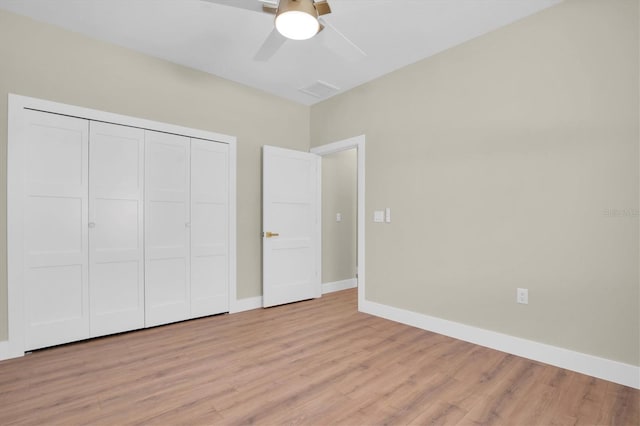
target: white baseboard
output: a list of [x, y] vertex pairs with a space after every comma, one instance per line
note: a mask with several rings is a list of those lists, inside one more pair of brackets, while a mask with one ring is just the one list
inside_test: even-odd
[[261, 295], [256, 297], [247, 298], [236, 300], [234, 304], [230, 310], [230, 313], [237, 313], [255, 309], [262, 308], [263, 304], [263, 299]]
[[7, 341], [0, 341], [0, 361], [5, 360], [11, 358], [9, 355], [9, 342]]
[[344, 280], [325, 283], [322, 284], [322, 294], [326, 294], [329, 293], [357, 287], [357, 278], [353, 278]]
[[14, 344], [14, 347], [11, 346], [11, 342], [7, 340], [8, 341], [0, 341], [0, 361], [16, 358], [24, 356], [24, 352], [20, 349], [18, 351]]
[[479, 328], [466, 325], [365, 300], [359, 307], [359, 311], [465, 341], [573, 371], [627, 386], [640, 389], [640, 367], [537, 342]]

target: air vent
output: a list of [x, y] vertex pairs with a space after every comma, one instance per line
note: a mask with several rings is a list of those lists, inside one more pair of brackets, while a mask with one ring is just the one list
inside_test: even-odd
[[337, 87], [328, 83], [318, 80], [317, 82], [307, 87], [301, 88], [299, 90], [304, 93], [309, 95], [320, 99], [329, 97], [337, 93], [340, 89]]

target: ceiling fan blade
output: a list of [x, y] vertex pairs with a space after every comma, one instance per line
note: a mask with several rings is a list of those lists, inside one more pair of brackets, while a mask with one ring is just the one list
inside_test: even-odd
[[218, 4], [226, 6], [238, 8], [263, 13], [261, 12], [274, 13], [277, 11], [277, 1], [273, 1], [249, 0], [200, 0], [203, 1]]
[[323, 31], [324, 43], [331, 51], [348, 60], [355, 61], [365, 57], [368, 55], [364, 51], [340, 31], [326, 20], [322, 19], [318, 19], [326, 29]]
[[283, 36], [274, 28], [265, 40], [260, 48], [253, 58], [256, 61], [265, 62], [269, 60], [280, 48], [285, 42], [286, 38]]
[[315, 1], [315, 3], [314, 4], [319, 16], [320, 16], [331, 13], [331, 9], [327, 1], [325, 0], [321, 0], [319, 1]]

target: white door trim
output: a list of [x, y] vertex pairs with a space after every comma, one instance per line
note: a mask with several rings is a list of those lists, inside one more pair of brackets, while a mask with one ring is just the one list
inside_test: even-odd
[[312, 148], [310, 152], [323, 156], [355, 148], [357, 149], [357, 219], [358, 217], [357, 234], [358, 243], [357, 252], [357, 274], [358, 296], [358, 308], [360, 311], [365, 299], [365, 200], [365, 143], [366, 139], [365, 135], [361, 135], [355, 137]]
[[22, 166], [24, 160], [22, 141], [25, 127], [24, 110], [29, 109], [140, 128], [229, 144], [229, 296], [229, 312], [236, 311], [236, 212], [236, 137], [222, 134], [117, 114], [19, 95], [9, 94], [8, 99], [7, 191], [7, 236], [8, 320], [8, 341], [0, 343], [0, 360], [24, 356], [24, 298], [22, 284], [23, 223], [22, 218], [23, 213], [22, 198], [23, 179]]

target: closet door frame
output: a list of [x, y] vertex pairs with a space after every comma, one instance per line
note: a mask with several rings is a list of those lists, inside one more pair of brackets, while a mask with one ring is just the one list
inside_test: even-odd
[[7, 299], [8, 317], [8, 339], [0, 342], [0, 360], [23, 356], [25, 352], [24, 311], [24, 290], [23, 285], [24, 261], [23, 256], [24, 244], [23, 213], [24, 175], [23, 173], [26, 119], [25, 110], [33, 110], [138, 128], [174, 134], [228, 144], [229, 154], [228, 172], [229, 176], [229, 240], [228, 244], [229, 278], [229, 312], [237, 311], [236, 284], [236, 138], [232, 136], [174, 125], [55, 102], [13, 94], [8, 94], [7, 193], [7, 267], [8, 289]]

